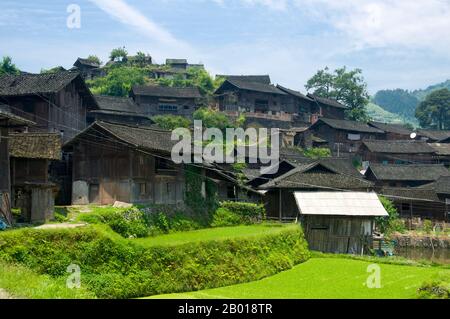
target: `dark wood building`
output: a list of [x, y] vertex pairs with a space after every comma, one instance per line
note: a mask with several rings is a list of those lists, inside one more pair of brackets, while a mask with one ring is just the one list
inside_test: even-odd
[[[280, 85], [277, 85], [277, 88], [288, 94], [291, 97], [293, 105], [292, 113], [294, 116], [295, 125], [304, 124], [310, 125], [316, 122], [318, 118], [324, 116], [323, 109], [316, 103], [314, 99], [308, 97], [300, 92], [286, 88]], [[325, 116], [328, 115], [332, 116], [332, 114], [325, 114]]]
[[425, 141], [429, 143], [450, 143], [450, 131], [448, 130], [431, 130], [419, 129], [417, 132], [417, 139], [419, 139]]
[[359, 149], [363, 142], [367, 140], [383, 139], [385, 134], [382, 130], [370, 126], [364, 123], [354, 121], [325, 118], [321, 118], [308, 129], [317, 137], [326, 141], [333, 154], [339, 157], [342, 156], [354, 155]]
[[385, 132], [385, 139], [388, 140], [406, 140], [411, 139], [413, 131], [413, 130], [409, 129], [403, 125], [399, 124], [393, 124], [383, 123], [371, 121], [368, 125], [376, 128], [381, 130]]
[[336, 100], [328, 98], [324, 98], [313, 94], [306, 95], [313, 100], [315, 105], [319, 108], [320, 112], [319, 113], [322, 117], [340, 120], [344, 120], [346, 116], [345, 112], [347, 111], [347, 107]]
[[150, 116], [171, 114], [176, 115], [191, 117], [197, 108], [201, 103], [202, 97], [197, 87], [187, 87], [181, 88], [175, 87], [153, 86], [136, 86], [132, 88], [131, 96], [142, 111], [142, 113]]
[[411, 165], [403, 164], [398, 165], [392, 164], [379, 164], [371, 163], [365, 173], [366, 178], [371, 181], [374, 182], [377, 188], [386, 187], [416, 187], [425, 185], [435, 181], [442, 176], [450, 176], [450, 171], [443, 165], [435, 164], [437, 165], [429, 164], [409, 164]]
[[103, 121], [127, 124], [131, 124], [148, 126], [154, 124], [149, 115], [145, 114], [144, 113], [141, 107], [136, 104], [133, 99], [125, 97], [102, 96], [96, 95], [95, 97], [99, 107], [97, 110], [89, 111], [87, 115], [87, 121], [89, 125], [97, 121]]
[[100, 68], [100, 65], [95, 62], [89, 60], [84, 58], [78, 58], [73, 65], [72, 71], [75, 71], [80, 73], [84, 80], [91, 80], [97, 77], [104, 76], [106, 75], [106, 72]]
[[358, 154], [363, 162], [371, 163], [394, 164], [413, 164], [417, 163], [426, 164], [434, 164], [438, 163], [438, 159], [436, 157], [436, 152], [430, 145], [423, 141], [409, 140], [364, 140], [358, 150]]
[[0, 218], [4, 219], [8, 224], [12, 224], [11, 205], [11, 187], [10, 164], [10, 154], [9, 150], [10, 138], [9, 130], [34, 125], [35, 123], [13, 114], [2, 107], [0, 107]]
[[435, 157], [438, 163], [443, 163], [446, 167], [450, 167], [450, 143], [429, 143], [429, 146], [433, 148], [435, 152]]
[[86, 115], [88, 111], [98, 109], [97, 103], [83, 79], [78, 72], [71, 72], [67, 71], [48, 74], [34, 74], [6, 75], [0, 76], [0, 101], [5, 104], [9, 105], [11, 112], [32, 121], [37, 124], [30, 128], [30, 132], [57, 132], [62, 134], [64, 142], [68, 140], [86, 127]]
[[333, 165], [332, 161], [316, 161], [312, 163], [298, 164], [295, 169], [290, 170], [285, 174], [275, 178], [258, 187], [258, 189], [266, 191], [264, 198], [266, 205], [266, 209], [268, 218], [283, 220], [295, 220], [298, 216], [298, 209], [294, 199], [293, 193], [296, 191], [310, 191], [314, 192], [321, 191], [339, 191], [343, 190], [364, 191], [372, 190], [373, 186], [372, 182], [365, 180], [362, 175], [358, 176], [357, 172], [349, 174], [347, 168], [343, 168], [339, 165]]
[[[73, 181], [72, 204], [80, 205], [95, 204], [108, 205], [118, 201], [130, 203], [146, 203], [175, 205], [184, 203], [186, 187], [185, 168], [184, 164], [174, 164], [171, 159], [171, 151], [176, 142], [171, 140], [171, 132], [147, 127], [139, 127], [114, 123], [100, 122], [95, 122], [84, 131], [75, 137], [65, 145], [65, 150], [73, 152]], [[237, 182], [230, 174], [226, 174], [211, 164], [203, 168], [201, 174], [216, 184], [217, 188], [217, 196], [222, 199], [235, 200], [239, 199], [250, 190], [246, 187], [240, 187]]]
[[50, 167], [52, 162], [61, 160], [62, 153], [61, 146], [61, 136], [57, 133], [12, 133], [10, 137], [9, 152], [10, 150], [11, 166], [12, 202], [12, 207], [16, 208], [20, 208], [23, 222], [44, 222], [53, 219], [54, 211], [55, 197], [57, 193], [57, 185], [51, 181]]

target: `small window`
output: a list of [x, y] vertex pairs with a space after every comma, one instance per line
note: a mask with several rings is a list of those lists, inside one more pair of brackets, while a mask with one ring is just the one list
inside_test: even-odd
[[235, 190], [234, 186], [228, 186], [227, 189], [227, 196], [229, 199], [233, 199], [236, 198], [235, 191]]
[[408, 203], [402, 203], [402, 211], [407, 211], [409, 212], [411, 208], [411, 205]]
[[167, 104], [159, 104], [159, 110], [165, 112], [174, 112], [178, 111], [178, 107], [177, 105]]

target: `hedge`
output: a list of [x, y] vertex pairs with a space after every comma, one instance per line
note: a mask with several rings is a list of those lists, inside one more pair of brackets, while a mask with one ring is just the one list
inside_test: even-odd
[[295, 265], [305, 261], [309, 258], [309, 252], [301, 228], [297, 225], [288, 227], [277, 233], [218, 241], [211, 241], [185, 244], [177, 246], [144, 247], [130, 240], [124, 239], [105, 226], [95, 225], [76, 229], [57, 229], [49, 230], [23, 229], [11, 231], [0, 234], [0, 259], [10, 263], [18, 263], [25, 266], [39, 274], [49, 275], [59, 280], [68, 276], [67, 265], [74, 264], [80, 265], [82, 285], [100, 298], [131, 298], [170, 293], [185, 292], [225, 286], [257, 280], [291, 268]]

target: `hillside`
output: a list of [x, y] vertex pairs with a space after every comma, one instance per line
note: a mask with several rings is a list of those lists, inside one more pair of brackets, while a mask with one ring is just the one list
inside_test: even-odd
[[450, 79], [446, 81], [438, 84], [432, 85], [427, 88], [423, 90], [421, 89], [412, 91], [411, 94], [421, 101], [424, 100], [427, 95], [434, 91], [439, 89], [446, 88], [450, 90]]
[[384, 109], [380, 106], [372, 102], [367, 105], [366, 109], [368, 114], [371, 119], [378, 122], [389, 123], [410, 123], [415, 126], [419, 125], [418, 124], [416, 119], [414, 118], [408, 118], [395, 113], [390, 112]]

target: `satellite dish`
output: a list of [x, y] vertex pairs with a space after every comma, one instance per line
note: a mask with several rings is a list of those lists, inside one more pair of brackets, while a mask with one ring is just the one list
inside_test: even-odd
[[417, 133], [414, 132], [410, 134], [410, 138], [412, 139], [415, 139], [417, 137]]

